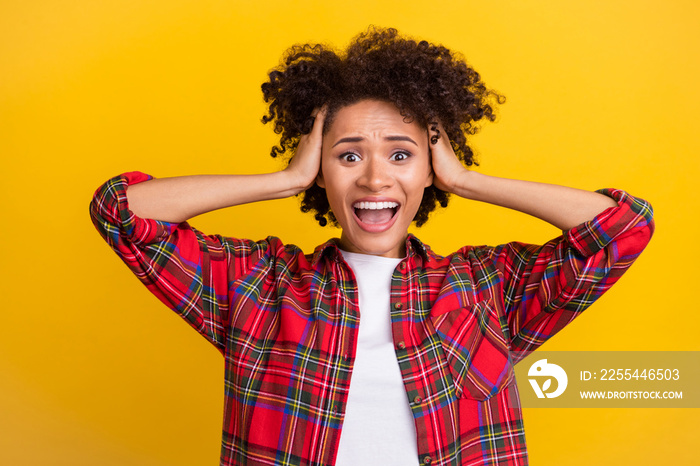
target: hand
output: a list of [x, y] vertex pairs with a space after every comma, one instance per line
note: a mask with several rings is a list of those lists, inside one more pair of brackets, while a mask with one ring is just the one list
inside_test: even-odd
[[[447, 192], [458, 193], [459, 182], [468, 171], [457, 157], [453, 150], [448, 137], [442, 125], [438, 122], [437, 126], [431, 124], [428, 133], [432, 167], [434, 175], [433, 184], [439, 189]], [[436, 133], [432, 128], [437, 127], [440, 137], [434, 145], [431, 140]]]
[[[438, 123], [436, 128], [440, 135], [439, 139], [434, 144], [430, 141], [432, 170], [434, 174], [433, 183], [438, 189], [455, 194], [463, 198], [497, 205], [525, 213], [546, 221], [561, 230], [567, 230], [593, 218], [607, 208], [617, 206], [617, 202], [610, 197], [597, 193], [556, 185], [495, 177], [468, 170], [456, 156], [442, 125]], [[430, 140], [436, 134], [432, 124], [428, 131]]]
[[298, 188], [297, 193], [304, 191], [313, 185], [320, 171], [322, 148], [322, 135], [325, 118], [327, 111], [327, 107], [325, 106], [320, 109], [315, 109], [313, 115], [315, 118], [312, 130], [309, 134], [305, 134], [301, 136], [296, 152], [291, 160], [289, 165], [284, 171], [294, 179], [293, 185]]

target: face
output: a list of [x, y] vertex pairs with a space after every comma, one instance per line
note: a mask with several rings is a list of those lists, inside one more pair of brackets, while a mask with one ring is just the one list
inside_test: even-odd
[[414, 122], [406, 123], [396, 107], [392, 103], [370, 100], [364, 100], [339, 110], [323, 139], [322, 166], [317, 183], [326, 190], [330, 206], [342, 229], [340, 245], [342, 249], [353, 252], [391, 257], [403, 257], [407, 231], [421, 203], [424, 189], [432, 184], [432, 172], [430, 163], [427, 130]]

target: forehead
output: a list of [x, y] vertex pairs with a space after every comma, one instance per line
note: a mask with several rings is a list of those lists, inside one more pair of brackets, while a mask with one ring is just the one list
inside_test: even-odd
[[327, 130], [327, 134], [331, 137], [353, 133], [369, 135], [373, 133], [382, 134], [390, 133], [397, 134], [411, 134], [417, 136], [427, 131], [414, 121], [407, 121], [406, 117], [402, 116], [397, 107], [391, 103], [377, 100], [362, 100], [362, 101], [340, 108], [333, 117], [330, 125]]

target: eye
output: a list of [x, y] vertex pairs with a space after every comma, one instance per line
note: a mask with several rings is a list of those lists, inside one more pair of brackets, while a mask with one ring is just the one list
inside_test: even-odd
[[400, 151], [395, 153], [391, 155], [391, 160], [396, 161], [402, 161], [407, 159], [412, 155], [408, 152], [404, 151]]
[[357, 154], [350, 152], [339, 155], [341, 159], [346, 162], [355, 162], [359, 160], [359, 156]]

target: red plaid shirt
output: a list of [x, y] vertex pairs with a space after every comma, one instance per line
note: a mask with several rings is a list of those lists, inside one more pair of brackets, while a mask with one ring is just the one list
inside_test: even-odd
[[[98, 189], [89, 209], [98, 231], [148, 289], [220, 350], [225, 357], [225, 413], [221, 458], [221, 465], [333, 465], [336, 457], [354, 361], [360, 315], [357, 286], [353, 274], [332, 240], [322, 245], [310, 256], [272, 236], [257, 242], [203, 234], [186, 223], [177, 224], [138, 218], [128, 208], [125, 187], [152, 178], [136, 171], [113, 178]], [[620, 204], [541, 246], [511, 243], [495, 247], [465, 247], [446, 257], [438, 256], [411, 234], [406, 241], [406, 256], [392, 276], [390, 310], [396, 354], [415, 423], [420, 464], [438, 465], [526, 465], [527, 455], [521, 414], [512, 365], [560, 330], [617, 281], [648, 243], [654, 229], [650, 204], [619, 190], [601, 190]]]

